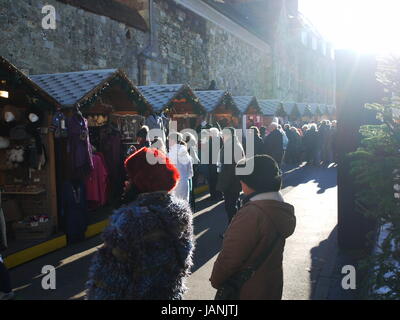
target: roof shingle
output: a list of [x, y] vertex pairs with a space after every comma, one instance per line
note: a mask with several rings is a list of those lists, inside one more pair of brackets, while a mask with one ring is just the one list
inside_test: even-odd
[[97, 70], [77, 72], [35, 75], [30, 76], [31, 80], [44, 90], [64, 107], [72, 107], [79, 103], [81, 99], [85, 97], [89, 92], [102, 84], [106, 80], [112, 77], [119, 70], [115, 69], [108, 69], [104, 70]]

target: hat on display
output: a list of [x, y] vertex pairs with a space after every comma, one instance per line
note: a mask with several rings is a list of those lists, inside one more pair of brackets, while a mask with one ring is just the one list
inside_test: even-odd
[[10, 105], [6, 105], [2, 110], [2, 115], [1, 113], [2, 120], [6, 122], [7, 123], [15, 122], [19, 122], [21, 119], [21, 112], [18, 107], [17, 107]]
[[42, 125], [44, 116], [43, 112], [40, 108], [32, 106], [26, 112], [26, 116], [28, 123], [30, 123], [34, 124], [38, 127], [40, 127]]
[[7, 152], [8, 157], [7, 161], [10, 165], [11, 166], [15, 168], [19, 166], [23, 161], [24, 163], [24, 154], [25, 152], [22, 146], [17, 146]]
[[34, 136], [38, 138], [40, 137], [38, 130], [42, 125], [43, 123], [43, 117], [44, 119], [43, 111], [36, 107], [31, 107], [27, 110], [26, 115], [27, 124], [26, 126], [26, 130], [29, 134]]
[[0, 136], [0, 149], [7, 149], [10, 145], [10, 140], [8, 138]]
[[168, 157], [159, 150], [145, 147], [139, 150], [127, 158], [125, 162], [125, 167], [131, 182], [140, 193], [144, 193], [160, 191], [165, 191], [169, 192], [175, 188], [180, 178], [178, 169], [173, 165]]

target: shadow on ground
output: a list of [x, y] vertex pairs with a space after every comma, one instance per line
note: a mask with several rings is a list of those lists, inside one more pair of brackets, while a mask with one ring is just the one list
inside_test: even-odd
[[[311, 249], [312, 266], [310, 272], [310, 280], [313, 285], [310, 300], [357, 300], [362, 298], [362, 293], [363, 289], [362, 280], [366, 275], [359, 266], [362, 259], [366, 257], [366, 251], [348, 251], [337, 249], [337, 225], [332, 231], [328, 238], [320, 242], [319, 245]], [[349, 273], [342, 273], [343, 266], [354, 266], [356, 271], [356, 289], [349, 289], [345, 290], [342, 285], [342, 280]]]
[[313, 182], [317, 183], [319, 189], [316, 193], [320, 194], [324, 193], [327, 189], [333, 188], [337, 186], [337, 167], [332, 164], [328, 166], [317, 167], [303, 164], [299, 166], [284, 166], [283, 183], [283, 187], [296, 187], [302, 184], [305, 184], [309, 182]]

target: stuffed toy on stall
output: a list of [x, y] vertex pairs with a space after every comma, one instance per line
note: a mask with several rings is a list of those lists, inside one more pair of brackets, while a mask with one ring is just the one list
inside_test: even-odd
[[25, 151], [23, 147], [21, 146], [17, 146], [7, 152], [8, 156], [7, 158], [7, 162], [12, 168], [16, 168], [19, 167], [20, 164], [24, 162], [25, 159], [24, 158]]

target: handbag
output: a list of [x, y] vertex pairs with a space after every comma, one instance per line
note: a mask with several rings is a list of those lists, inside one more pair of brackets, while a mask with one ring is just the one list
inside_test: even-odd
[[281, 239], [279, 233], [268, 249], [261, 255], [258, 258], [253, 265], [250, 266], [245, 269], [238, 272], [225, 281], [222, 286], [218, 289], [214, 300], [239, 300], [241, 290], [243, 286], [246, 282], [252, 278], [252, 277], [270, 255], [278, 241]]

